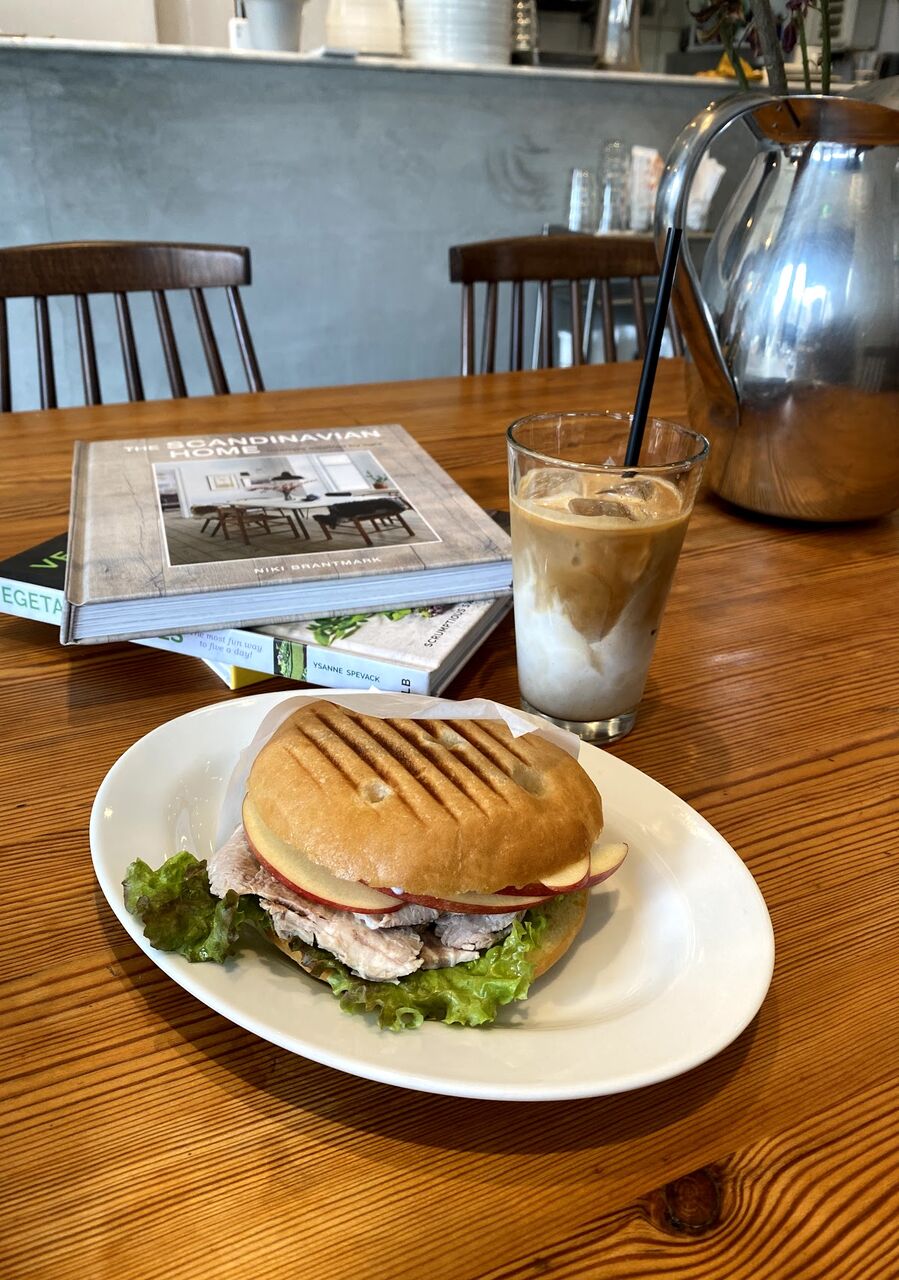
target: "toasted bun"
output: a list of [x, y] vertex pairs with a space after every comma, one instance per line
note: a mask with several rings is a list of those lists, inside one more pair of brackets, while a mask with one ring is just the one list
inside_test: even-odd
[[534, 884], [588, 855], [602, 828], [602, 806], [594, 785], [572, 756], [536, 733], [515, 738], [502, 721], [377, 719], [316, 699], [291, 715], [258, 754], [248, 779], [248, 793], [261, 820], [275, 835], [342, 879], [362, 881], [375, 888], [399, 887], [412, 894], [489, 893], [507, 887]]
[[[548, 915], [548, 925], [540, 944], [532, 956], [535, 980], [544, 974], [553, 965], [563, 957], [575, 940], [585, 920], [589, 895], [589, 889], [577, 892], [558, 896], [542, 908]], [[304, 970], [322, 981], [327, 981], [322, 975], [313, 973], [303, 962], [303, 951], [293, 951], [286, 940], [275, 938], [275, 944]]]
[[589, 895], [589, 889], [574, 893], [559, 895], [543, 908], [548, 917], [548, 926], [535, 953], [535, 979], [539, 977], [564, 956], [581, 930], [586, 917]]

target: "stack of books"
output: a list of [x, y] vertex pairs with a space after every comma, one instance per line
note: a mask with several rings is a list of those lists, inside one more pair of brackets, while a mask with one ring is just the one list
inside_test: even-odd
[[328, 687], [355, 687], [424, 693], [440, 693], [512, 604], [509, 538], [398, 425], [377, 426], [101, 442], [75, 446], [70, 532], [0, 563], [0, 611], [56, 624], [67, 645], [127, 640], [200, 658], [233, 688], [275, 674]]

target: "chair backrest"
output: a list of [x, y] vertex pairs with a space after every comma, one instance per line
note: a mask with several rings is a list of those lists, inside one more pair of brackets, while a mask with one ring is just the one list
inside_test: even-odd
[[[658, 263], [651, 235], [587, 235], [566, 233], [501, 239], [454, 246], [449, 251], [450, 281], [462, 285], [461, 372], [465, 375], [475, 373], [475, 284], [486, 284], [482, 341], [481, 373], [496, 371], [497, 305], [498, 284], [508, 282], [512, 284], [509, 369], [518, 371], [524, 367], [524, 283], [531, 281], [539, 283], [538, 316], [540, 361], [543, 367], [553, 367], [553, 282], [567, 282], [570, 291], [573, 363], [583, 364], [582, 283], [590, 283], [588, 314], [592, 312], [594, 281], [598, 290], [603, 322], [604, 360], [616, 361], [617, 353], [611, 283], [614, 279], [630, 280], [639, 357], [646, 351], [647, 324], [642, 280], [658, 276]], [[672, 313], [668, 322], [675, 354], [683, 354], [681, 336]]]
[[90, 405], [102, 402], [93, 327], [88, 295], [113, 293], [128, 396], [132, 402], [145, 399], [128, 293], [151, 292], [172, 396], [180, 398], [188, 394], [166, 294], [167, 290], [189, 290], [214, 394], [228, 394], [229, 386], [203, 292], [204, 288], [225, 288], [248, 386], [253, 391], [265, 389], [238, 289], [251, 281], [250, 254], [246, 247], [230, 246], [108, 241], [19, 246], [0, 250], [0, 412], [12, 409], [10, 350], [6, 299], [32, 296], [34, 305], [41, 407], [56, 408], [57, 396], [48, 297], [74, 296], [85, 403]]

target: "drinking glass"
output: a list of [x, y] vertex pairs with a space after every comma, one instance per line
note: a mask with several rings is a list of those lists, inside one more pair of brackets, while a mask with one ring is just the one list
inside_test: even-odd
[[593, 170], [586, 168], [572, 168], [569, 175], [566, 220], [569, 231], [591, 233], [596, 233], [599, 218], [597, 177]]
[[640, 0], [601, 0], [595, 26], [594, 49], [597, 67], [619, 70], [641, 70], [640, 40], [640, 27], [641, 5]]
[[638, 465], [627, 468], [623, 464], [632, 416], [622, 412], [538, 414], [515, 421], [507, 431], [517, 659], [522, 706], [592, 741], [605, 744], [628, 733], [634, 725], [665, 604], [708, 451], [706, 438], [681, 426], [656, 419], [648, 420]]
[[629, 225], [629, 209], [630, 151], [619, 139], [610, 139], [604, 143], [601, 150], [598, 189], [598, 226], [601, 231], [625, 231]]

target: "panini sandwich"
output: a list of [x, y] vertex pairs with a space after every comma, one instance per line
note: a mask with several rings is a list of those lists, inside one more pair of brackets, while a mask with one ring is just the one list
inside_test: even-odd
[[[590, 887], [612, 874], [626, 854], [626, 845], [602, 845], [602, 803], [594, 784], [572, 756], [536, 733], [515, 738], [502, 720], [381, 719], [315, 699], [290, 715], [257, 754], [249, 774], [240, 827], [207, 862], [189, 870], [205, 878], [214, 923], [237, 944], [244, 925], [253, 924], [309, 974], [328, 983], [349, 1011], [378, 1011], [381, 1025], [400, 1030], [429, 1018], [475, 1025], [491, 1020], [501, 1005], [526, 996], [529, 985], [569, 949], [584, 921]], [[126, 902], [152, 928], [151, 875], [161, 876], [177, 859], [171, 859], [156, 873], [136, 862], [126, 881]]]

